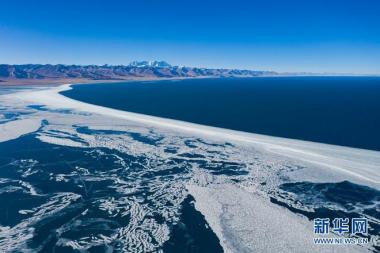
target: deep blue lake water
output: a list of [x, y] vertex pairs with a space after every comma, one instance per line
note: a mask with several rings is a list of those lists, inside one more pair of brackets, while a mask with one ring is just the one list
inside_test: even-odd
[[263, 78], [246, 78], [192, 79], [177, 81], [132, 82], [124, 83], [80, 85], [75, 85], [73, 90], [62, 92], [66, 96], [89, 103], [127, 111], [186, 121], [225, 128], [255, 133], [347, 146], [376, 150], [380, 150], [380, 77], [267, 77]]

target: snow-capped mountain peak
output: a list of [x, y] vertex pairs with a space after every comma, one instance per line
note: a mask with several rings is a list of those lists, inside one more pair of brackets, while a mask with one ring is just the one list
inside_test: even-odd
[[168, 68], [173, 67], [170, 64], [164, 61], [133, 61], [127, 66], [134, 67], [151, 67], [164, 68]]

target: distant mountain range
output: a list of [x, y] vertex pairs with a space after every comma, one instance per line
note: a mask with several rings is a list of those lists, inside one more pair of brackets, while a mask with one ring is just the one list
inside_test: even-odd
[[0, 64], [0, 80], [4, 81], [15, 80], [32, 80], [73, 79], [100, 80], [121, 80], [141, 78], [168, 78], [191, 77], [250, 77], [257, 76], [276, 75], [276, 72], [268, 71], [241, 70], [235, 69], [215, 69], [192, 67], [173, 66], [164, 61], [135, 61], [127, 65], [67, 65], [59, 64], [55, 65], [45, 64], [28, 64], [18, 65]]

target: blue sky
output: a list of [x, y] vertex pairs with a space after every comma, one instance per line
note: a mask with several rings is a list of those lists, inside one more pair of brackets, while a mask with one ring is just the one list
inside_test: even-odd
[[106, 0], [26, 1], [14, 0], [0, 2], [0, 63], [126, 64], [133, 60], [165, 60], [173, 64], [193, 66], [237, 68], [282, 71], [337, 72], [344, 73], [380, 73], [380, 0], [348, 0], [344, 1], [332, 0], [276, 0], [249, 1], [235, 0], [231, 1], [145, 0], [128, 1]]

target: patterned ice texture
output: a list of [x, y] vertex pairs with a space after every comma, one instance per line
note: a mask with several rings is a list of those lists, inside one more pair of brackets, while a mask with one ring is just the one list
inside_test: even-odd
[[[271, 152], [267, 145], [248, 143], [172, 129], [168, 129], [78, 109], [60, 108], [59, 101], [56, 107], [25, 101], [14, 95], [18, 92], [0, 95], [0, 139], [0, 252], [223, 252], [305, 252], [305, 247], [311, 252], [375, 252], [380, 249], [373, 243], [363, 246], [314, 247], [311, 240], [313, 234], [312, 219], [318, 217], [365, 217], [369, 219], [371, 241], [379, 237], [380, 217], [379, 203], [380, 197], [378, 179], [368, 180], [359, 174], [330, 167], [303, 159], [295, 159], [290, 150], [283, 156], [274, 145]], [[378, 152], [360, 151], [365, 158], [370, 157], [369, 165], [363, 170], [378, 171], [380, 156]], [[298, 240], [293, 243], [286, 239], [287, 235]]]

